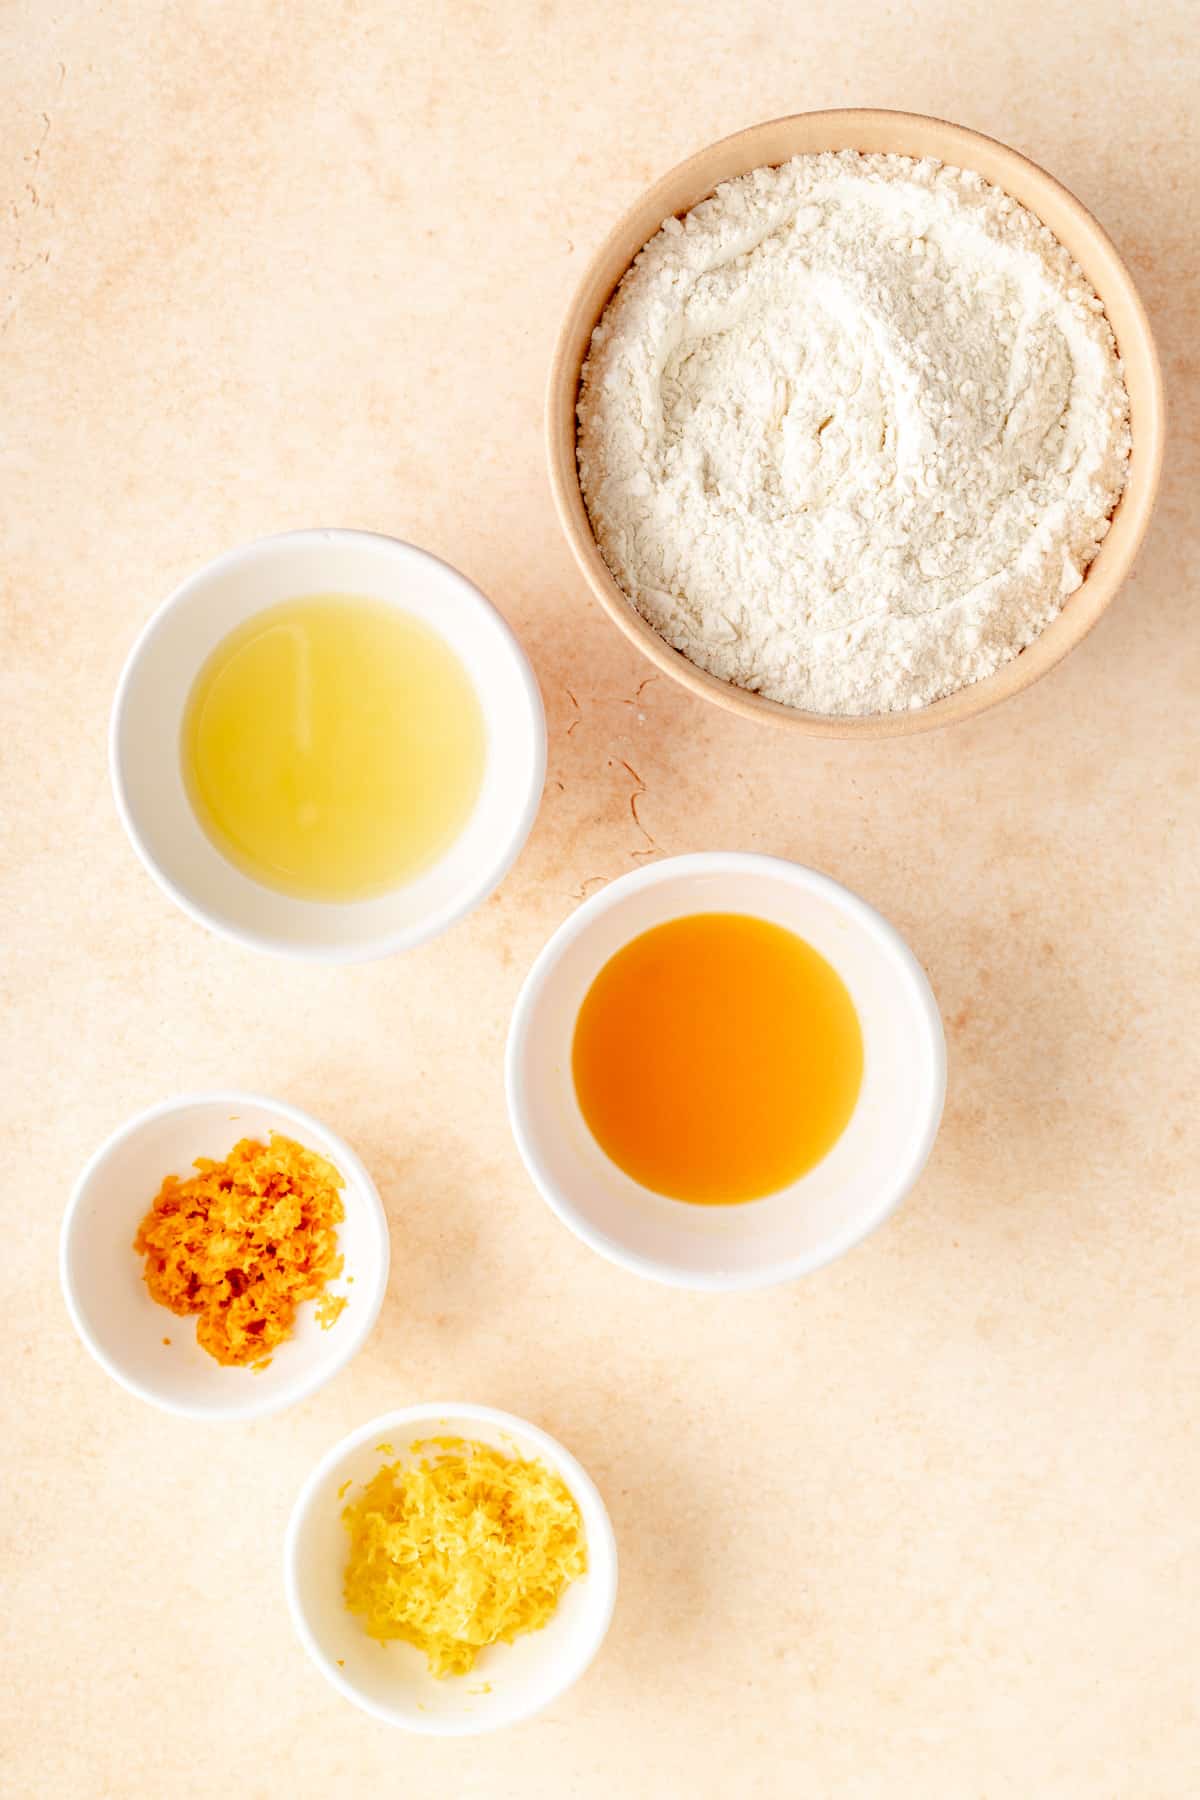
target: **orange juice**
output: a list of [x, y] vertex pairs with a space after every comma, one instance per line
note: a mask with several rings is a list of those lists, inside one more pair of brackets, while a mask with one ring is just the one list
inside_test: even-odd
[[662, 1195], [699, 1204], [744, 1203], [784, 1188], [818, 1163], [840, 1137], [854, 1110], [863, 1077], [863, 1043], [859, 1020], [846, 986], [828, 961], [794, 932], [741, 913], [700, 913], [671, 921], [639, 935], [615, 954], [597, 975], [580, 1008], [573, 1043], [573, 1079], [584, 1119], [606, 1155], [637, 1182]]

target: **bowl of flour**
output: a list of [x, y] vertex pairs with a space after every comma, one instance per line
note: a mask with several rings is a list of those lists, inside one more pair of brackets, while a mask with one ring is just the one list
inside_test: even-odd
[[1163, 452], [1163, 392], [1152, 335], [1132, 280], [1102, 228], [1067, 190], [1015, 151], [957, 125], [903, 113], [849, 110], [773, 120], [711, 146], [665, 176], [621, 221], [593, 259], [564, 322], [551, 371], [547, 411], [549, 464], [558, 512], [583, 575], [612, 618], [665, 672], [734, 711], [824, 736], [899, 735], [969, 717], [1033, 682], [1088, 632], [1126, 575], [1149, 520]]

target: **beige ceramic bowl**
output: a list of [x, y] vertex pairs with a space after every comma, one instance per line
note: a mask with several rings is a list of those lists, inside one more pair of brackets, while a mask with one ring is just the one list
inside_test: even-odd
[[[627, 212], [595, 254], [569, 307], [554, 354], [547, 396], [548, 460], [557, 509], [572, 550], [590, 587], [617, 625], [658, 667], [696, 693], [741, 714], [817, 736], [869, 738], [911, 734], [972, 716], [1026, 687], [1056, 664], [1094, 625], [1128, 572], [1150, 519], [1161, 466], [1165, 429], [1161, 377], [1150, 327], [1130, 274], [1099, 224], [1074, 196], [1038, 166], [996, 141], [964, 127], [926, 116], [884, 110], [848, 109], [795, 115], [763, 123], [713, 144], [671, 170]], [[1127, 485], [1106, 537], [1079, 590], [1032, 644], [992, 676], [917, 711], [853, 717], [819, 715], [792, 709], [711, 676], [674, 650], [634, 609], [612, 577], [597, 548], [577, 479], [575, 412], [580, 373], [595, 324], [632, 259], [669, 216], [685, 213], [729, 178], [806, 153], [847, 149], [939, 158], [945, 163], [976, 171], [1021, 202], [1055, 233], [1081, 266], [1104, 303], [1122, 357], [1131, 406], [1132, 454]]]

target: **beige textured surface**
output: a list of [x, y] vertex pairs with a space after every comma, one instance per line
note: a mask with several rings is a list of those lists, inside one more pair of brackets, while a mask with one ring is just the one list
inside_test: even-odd
[[[810, 2], [779, 35], [775, 2], [481, 6], [311, 0], [9, 0], [3, 12], [3, 502], [2, 811], [5, 1418], [3, 1792], [21, 1796], [515, 1795], [1150, 1800], [1196, 1793], [1200, 1587], [1196, 1116], [1196, 58], [1191, 0]], [[1095, 209], [1133, 265], [1159, 334], [1174, 422], [1161, 508], [1128, 590], [1080, 651], [1022, 699], [950, 734], [875, 746], [786, 744], [655, 680], [584, 594], [551, 517], [539, 423], [546, 356], [581, 259], [645, 182], [705, 140], [779, 111], [849, 103], [896, 105], [954, 116], [1029, 151]], [[666, 852], [730, 845], [788, 853], [837, 874], [896, 919], [928, 966], [948, 1019], [952, 1081], [945, 1129], [920, 1189], [872, 1242], [806, 1284], [740, 1300], [662, 1292], [601, 1263], [559, 1228], [525, 1181], [506, 1128], [499, 1064], [508, 1009], [530, 957], [580, 894], [652, 846]], [[406, 958], [343, 973], [270, 964], [209, 939], [157, 895], [118, 831], [103, 760], [110, 691], [133, 632], [160, 596], [199, 561], [253, 534], [319, 522], [409, 535], [458, 563], [497, 599], [536, 659], [552, 730], [547, 800], [527, 853], [497, 898], [450, 936]], [[325, 1686], [292, 1639], [278, 1578], [281, 1528], [305, 1470], [340, 1432], [390, 1405], [461, 1394], [528, 1414], [569, 1443], [606, 1491], [621, 1545], [623, 1588], [607, 1649], [584, 1683], [540, 1721], [472, 1746], [409, 1741], [358, 1715]], [[80, 1162], [124, 1116], [176, 1088], [253, 1085], [314, 1108], [354, 1143], [379, 1179], [394, 1230], [393, 1288], [377, 1333], [350, 1371], [295, 1413], [248, 1428], [198, 1430], [125, 1399], [75, 1343], [55, 1283], [58, 1218]]]

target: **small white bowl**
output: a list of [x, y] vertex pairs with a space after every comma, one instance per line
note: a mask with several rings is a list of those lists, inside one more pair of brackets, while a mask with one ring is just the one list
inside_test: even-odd
[[[266, 538], [227, 553], [188, 578], [153, 615], [129, 655], [117, 689], [110, 729], [110, 762], [116, 805], [133, 845], [150, 874], [180, 907], [201, 924], [246, 946], [274, 953], [330, 962], [362, 961], [412, 947], [445, 929], [490, 894], [515, 861], [535, 818], [543, 786], [546, 755], [545, 718], [536, 679], [518, 640], [490, 602], [459, 572], [426, 551], [389, 537], [347, 530], [307, 530]], [[287, 599], [330, 592], [365, 596], [395, 604], [437, 630], [464, 664], [478, 695], [487, 727], [487, 757], [477, 805], [463, 830], [432, 868], [384, 895], [351, 903], [329, 903], [290, 897], [261, 885], [227, 860], [202, 830], [186, 792], [180, 754], [182, 723], [192, 684], [208, 657], [226, 635], [254, 614]]]
[[[295, 1628], [311, 1659], [342, 1695], [378, 1719], [410, 1731], [442, 1737], [475, 1735], [516, 1723], [549, 1705], [580, 1677], [598, 1652], [611, 1620], [617, 1592], [617, 1546], [604, 1502], [586, 1471], [554, 1438], [526, 1421], [490, 1407], [455, 1402], [416, 1405], [378, 1417], [335, 1444], [305, 1483], [292, 1512], [283, 1552], [285, 1588]], [[410, 1460], [412, 1442], [442, 1435], [479, 1440], [526, 1459], [539, 1459], [562, 1478], [579, 1507], [585, 1529], [588, 1563], [587, 1574], [566, 1586], [554, 1615], [544, 1628], [483, 1651], [470, 1675], [435, 1680], [421, 1651], [405, 1643], [378, 1644], [343, 1604], [343, 1580], [350, 1542], [342, 1521], [346, 1484], [367, 1482], [384, 1462]]]
[[[918, 961], [895, 930], [867, 904], [828, 877], [787, 861], [760, 855], [714, 852], [665, 859], [618, 879], [580, 906], [554, 934], [537, 958], [518, 996], [508, 1037], [506, 1075], [510, 1119], [520, 1153], [535, 1184], [557, 1215], [592, 1248], [628, 1269], [673, 1285], [710, 1290], [748, 1289], [779, 1283], [814, 1270], [847, 1250], [883, 1221], [914, 1184], [929, 1155], [940, 1121], [945, 1091], [945, 1043], [936, 1001]], [[845, 981], [863, 1027], [864, 1067], [861, 1092], [849, 1125], [825, 1158], [791, 1186], [757, 1201], [729, 1206], [695, 1206], [650, 1192], [617, 1168], [595, 1141], [580, 1110], [571, 1073], [574, 1028], [581, 1003], [599, 970], [628, 940], [672, 918], [711, 910], [750, 914], [795, 931], [825, 957]]]
[[[342, 1140], [310, 1115], [279, 1100], [239, 1091], [179, 1096], [134, 1117], [103, 1144], [80, 1174], [64, 1216], [60, 1248], [60, 1274], [68, 1311], [82, 1341], [102, 1367], [127, 1391], [169, 1412], [212, 1420], [250, 1419], [282, 1409], [316, 1391], [351, 1360], [372, 1330], [384, 1297], [389, 1270], [389, 1239], [385, 1214], [376, 1187], [359, 1159]], [[347, 1304], [328, 1330], [319, 1326], [312, 1303], [300, 1308], [294, 1332], [262, 1371], [220, 1365], [196, 1343], [196, 1319], [175, 1315], [151, 1299], [143, 1278], [143, 1259], [132, 1249], [138, 1227], [168, 1173], [187, 1178], [197, 1157], [223, 1158], [243, 1136], [266, 1140], [275, 1131], [327, 1158], [342, 1174], [345, 1217], [338, 1233], [345, 1269], [328, 1291], [346, 1297]]]

